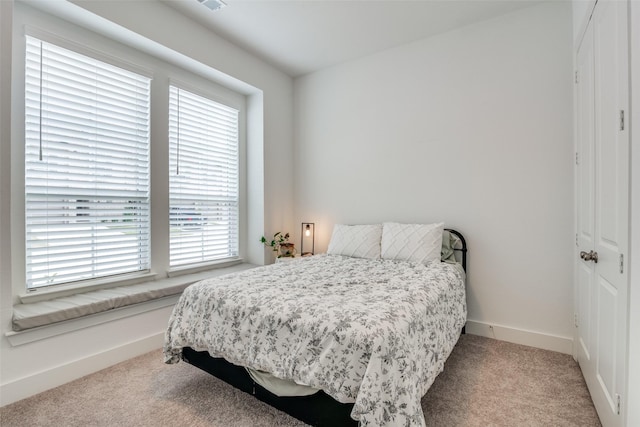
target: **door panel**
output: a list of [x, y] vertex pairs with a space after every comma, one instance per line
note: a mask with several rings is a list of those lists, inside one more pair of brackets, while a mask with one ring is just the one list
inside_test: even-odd
[[[588, 251], [595, 246], [594, 236], [595, 232], [595, 164], [594, 160], [595, 144], [594, 67], [593, 28], [589, 25], [577, 55], [578, 84], [577, 89], [577, 181], [576, 185], [577, 195], [577, 219], [578, 246], [577, 255], [581, 250]], [[578, 351], [578, 360], [582, 369], [587, 382], [595, 380], [594, 376], [589, 377], [588, 372], [595, 372], [592, 357], [596, 338], [594, 311], [594, 266], [592, 262], [587, 262], [576, 256], [577, 262], [577, 296], [578, 300], [577, 315], [577, 336], [579, 344]]]
[[577, 219], [579, 246], [584, 247], [593, 247], [595, 222], [594, 221], [595, 207], [594, 200], [595, 196], [594, 153], [595, 124], [594, 87], [593, 29], [589, 27], [578, 52], [577, 62], [578, 72], [577, 105], [577, 116], [578, 122], [577, 131], [578, 135], [577, 160], [578, 167], [577, 178], [578, 215]]
[[598, 285], [598, 338], [596, 372], [602, 391], [610, 406], [609, 411], [614, 409], [611, 405], [615, 399], [615, 388], [616, 382], [615, 378], [616, 362], [616, 334], [617, 336], [616, 315], [617, 310], [616, 303], [618, 297], [616, 288], [611, 284], [600, 277]]
[[616, 227], [617, 217], [616, 213], [617, 185], [615, 166], [617, 157], [616, 149], [611, 150], [610, 141], [615, 141], [617, 129], [617, 86], [618, 80], [617, 67], [616, 18], [615, 7], [605, 2], [600, 5], [598, 13], [593, 15], [596, 21], [594, 37], [595, 59], [595, 70], [596, 78], [595, 82], [596, 112], [596, 141], [597, 197], [598, 201], [597, 205], [596, 218], [598, 222], [600, 239], [610, 240], [613, 244], [616, 240]]
[[[596, 213], [598, 236], [598, 244], [608, 251], [619, 252], [620, 248], [620, 210], [624, 204], [618, 187], [625, 184], [620, 181], [619, 168], [623, 162], [628, 162], [628, 155], [624, 153], [623, 134], [620, 130], [620, 112], [623, 108], [620, 97], [620, 86], [624, 85], [619, 68], [626, 62], [627, 48], [622, 46], [626, 40], [619, 40], [618, 27], [627, 23], [621, 17], [627, 4], [617, 2], [602, 2], [594, 16], [596, 22], [594, 35], [595, 63], [595, 88], [596, 154], [596, 184], [597, 198]], [[610, 261], [608, 254], [602, 254], [604, 262]], [[623, 8], [619, 3], [625, 4]]]
[[592, 305], [592, 287], [593, 269], [582, 261], [578, 267], [578, 282], [580, 285], [578, 288], [578, 312], [579, 334], [578, 338], [580, 346], [579, 351], [579, 359], [582, 364], [589, 363], [591, 358], [591, 350], [593, 345], [592, 315], [591, 317]]

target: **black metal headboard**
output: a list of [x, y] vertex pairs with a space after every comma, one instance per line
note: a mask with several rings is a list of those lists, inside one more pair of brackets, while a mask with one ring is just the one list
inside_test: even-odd
[[[466, 273], [467, 267], [467, 246], [466, 241], [462, 234], [458, 231], [454, 229], [444, 229], [458, 238], [459, 240], [453, 249], [454, 253], [459, 251], [459, 256], [461, 264]], [[458, 256], [455, 257], [458, 259]]]

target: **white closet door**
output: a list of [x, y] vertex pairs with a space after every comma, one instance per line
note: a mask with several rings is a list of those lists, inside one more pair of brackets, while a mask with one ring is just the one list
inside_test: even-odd
[[628, 275], [624, 260], [628, 253], [629, 132], [624, 116], [629, 110], [628, 71], [627, 2], [600, 0], [597, 4], [584, 40], [578, 53], [578, 146], [580, 157], [578, 167], [578, 252], [583, 256], [578, 261], [578, 358], [593, 400], [604, 427], [622, 426], [624, 421], [623, 411], [625, 406], [623, 393], [626, 386], [626, 367]]

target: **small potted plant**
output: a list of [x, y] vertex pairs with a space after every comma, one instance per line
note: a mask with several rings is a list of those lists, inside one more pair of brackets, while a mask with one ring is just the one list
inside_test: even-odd
[[267, 246], [271, 247], [274, 252], [278, 253], [277, 257], [293, 257], [295, 254], [295, 249], [294, 244], [289, 242], [290, 233], [283, 234], [282, 232], [278, 232], [274, 234], [273, 239], [267, 240], [263, 235], [260, 242]]

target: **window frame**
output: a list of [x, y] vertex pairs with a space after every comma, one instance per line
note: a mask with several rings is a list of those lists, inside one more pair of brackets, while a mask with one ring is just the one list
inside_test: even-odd
[[[43, 219], [47, 225], [44, 229], [42, 225], [25, 226], [27, 247], [25, 251], [26, 260], [32, 259], [33, 263], [27, 270], [27, 292], [52, 287], [122, 276], [144, 274], [149, 271], [150, 257], [149, 229], [150, 225], [150, 191], [149, 168], [150, 129], [151, 77], [98, 58], [94, 55], [87, 55], [33, 35], [27, 32], [25, 44], [31, 47], [31, 58], [38, 61], [27, 67], [32, 71], [30, 89], [37, 89], [41, 94], [50, 92], [47, 88], [51, 84], [53, 88], [51, 101], [41, 102], [49, 97], [40, 95], [40, 106], [34, 100], [34, 95], [25, 92], [25, 164], [34, 168], [25, 170], [25, 218], [36, 217], [38, 225]], [[91, 227], [92, 234], [82, 233], [81, 240], [92, 239], [84, 245], [91, 246], [90, 252], [97, 249], [95, 245], [101, 246], [98, 252], [104, 254], [114, 250], [121, 254], [138, 254], [136, 258], [128, 258], [126, 270], [118, 273], [96, 271], [95, 263], [110, 262], [110, 268], [117, 267], [117, 262], [101, 256], [94, 256], [84, 259], [90, 262], [82, 272], [72, 273], [73, 268], [60, 269], [67, 261], [61, 259], [62, 265], [54, 261], [51, 267], [57, 269], [64, 275], [72, 274], [68, 279], [56, 283], [55, 277], [51, 277], [48, 268], [46, 282], [36, 277], [40, 276], [38, 265], [50, 257], [49, 248], [42, 254], [42, 250], [30, 247], [29, 242], [38, 242], [37, 235], [44, 233], [42, 237], [49, 237], [49, 213], [44, 218], [40, 215], [36, 200], [45, 200], [59, 206], [65, 212], [69, 209], [78, 209], [77, 202], [84, 199], [93, 206], [89, 199], [98, 200], [121, 200], [120, 205], [135, 192], [134, 198], [140, 203], [141, 220], [130, 224], [134, 227], [129, 234], [134, 239], [124, 236], [129, 243], [119, 240], [114, 241], [103, 233], [113, 234], [113, 229], [105, 230], [99, 219], [81, 221], [74, 218], [80, 214], [67, 213], [58, 213], [53, 226], [66, 236], [77, 234], [77, 227]], [[98, 141], [106, 137], [105, 153], [109, 153], [105, 159], [117, 175], [119, 161], [115, 158], [122, 158], [122, 146], [112, 135], [122, 134], [131, 145], [131, 149], [135, 152], [133, 173], [137, 176], [133, 186], [127, 186], [125, 191], [130, 192], [129, 196], [109, 190], [92, 190], [83, 185], [72, 185], [69, 192], [50, 195], [46, 192], [29, 190], [30, 186], [45, 179], [47, 184], [36, 184], [36, 187], [55, 185], [59, 177], [50, 182], [46, 175], [51, 168], [61, 170], [63, 162], [68, 163], [69, 156], [86, 159], [89, 165], [95, 165], [101, 157], [85, 149], [95, 144], [90, 140], [85, 144], [85, 138], [78, 135], [91, 134], [95, 133], [101, 135]], [[58, 83], [71, 87], [69, 74], [57, 67], [51, 68], [53, 74], [49, 75], [47, 69], [42, 61], [47, 58], [62, 65], [66, 57], [78, 64], [78, 68], [70, 68], [69, 71], [86, 77], [88, 85], [84, 89], [80, 87], [78, 92], [69, 92], [80, 96], [80, 103], [91, 102], [90, 95], [99, 88], [95, 85], [96, 74], [91, 61], [98, 63], [98, 69], [117, 82], [117, 77], [121, 75], [127, 76], [123, 83], [131, 89], [123, 93], [123, 86], [114, 86], [117, 91], [108, 91], [106, 97], [96, 97], [98, 108], [107, 108], [106, 113], [98, 113], [97, 117], [108, 120], [109, 113], [123, 115], [123, 107], [129, 109], [134, 106], [136, 122], [130, 122], [135, 128], [113, 129], [107, 120], [100, 128], [92, 116], [87, 123], [73, 113], [71, 117], [63, 115], [66, 110], [62, 103], [70, 102], [72, 111], [81, 105], [73, 98], [68, 99], [66, 93], [59, 90]], [[88, 170], [65, 171], [75, 177], [77, 182], [83, 182], [86, 176], [90, 181], [95, 175], [100, 181], [112, 177], [112, 172], [95, 174], [96, 169], [92, 168]], [[34, 134], [34, 130], [37, 126], [31, 121], [26, 120], [27, 112], [34, 119], [40, 118], [40, 135]], [[49, 120], [44, 113], [52, 113], [51, 129], [42, 125]], [[64, 243], [65, 253], [78, 241]], [[65, 127], [72, 129], [69, 133], [60, 134], [59, 130]], [[71, 145], [64, 143], [55, 148], [55, 141], [68, 141]], [[40, 159], [35, 159], [34, 154], [39, 145]], [[29, 139], [26, 130], [29, 122], [32, 130]], [[96, 214], [106, 206], [98, 203]], [[27, 147], [31, 147], [31, 155], [27, 158]], [[65, 182], [60, 182], [61, 189], [66, 186]], [[52, 247], [53, 255], [55, 259], [56, 248]], [[126, 219], [123, 211], [119, 219]], [[70, 217], [62, 224], [62, 217]], [[113, 249], [104, 248], [105, 243]], [[27, 104], [26, 99], [32, 99], [31, 103]], [[35, 203], [32, 211], [30, 203]], [[29, 272], [35, 277], [29, 278]], [[119, 106], [123, 100], [125, 105]], [[137, 106], [145, 108], [141, 111]], [[46, 105], [51, 105], [52, 111]], [[130, 101], [127, 107], [126, 101]], [[62, 258], [62, 253], [58, 257]]]
[[[244, 121], [244, 109], [242, 103], [235, 103], [231, 102], [227, 99], [222, 98], [215, 93], [182, 81], [174, 78], [169, 80], [169, 91], [173, 86], [179, 90], [183, 90], [237, 111], [238, 140], [237, 153], [237, 162], [238, 174], [237, 178], [238, 192], [237, 196], [238, 202], [238, 226], [237, 228], [238, 250], [236, 255], [219, 259], [207, 260], [197, 263], [181, 264], [171, 265], [170, 261], [168, 271], [170, 276], [180, 274], [184, 272], [200, 271], [209, 267], [236, 261], [241, 259], [241, 219], [242, 215], [241, 206], [241, 201], [242, 163], [241, 158], [243, 144], [241, 142], [241, 131]], [[171, 141], [169, 141], [169, 154], [171, 157]], [[171, 200], [171, 195], [169, 190], [169, 200]], [[172, 172], [169, 168], [169, 173], [171, 176]], [[168, 164], [171, 165], [171, 158]]]
[[[11, 276], [13, 287], [14, 302], [25, 303], [65, 296], [87, 291], [127, 285], [219, 268], [242, 262], [246, 254], [247, 204], [246, 186], [247, 114], [247, 95], [215, 80], [213, 70], [207, 67], [185, 67], [177, 58], [175, 63], [169, 61], [167, 57], [158, 57], [132, 46], [125, 45], [95, 32], [49, 17], [43, 20], [36, 15], [31, 16], [30, 7], [21, 4], [17, 9], [25, 8], [26, 12], [20, 12], [14, 28], [12, 99], [11, 179], [12, 245]], [[151, 254], [150, 271], [142, 274], [124, 274], [118, 277], [97, 279], [28, 291], [26, 287], [25, 204], [24, 128], [25, 36], [27, 32], [35, 37], [97, 58], [118, 66], [125, 64], [127, 69], [151, 76], [151, 145], [150, 149], [151, 201], [150, 216]], [[203, 93], [215, 100], [239, 110], [239, 208], [240, 216], [239, 239], [239, 255], [237, 259], [186, 268], [169, 269], [168, 158], [168, 89], [170, 81], [180, 82], [184, 86]], [[82, 40], [81, 44], [70, 40]]]

